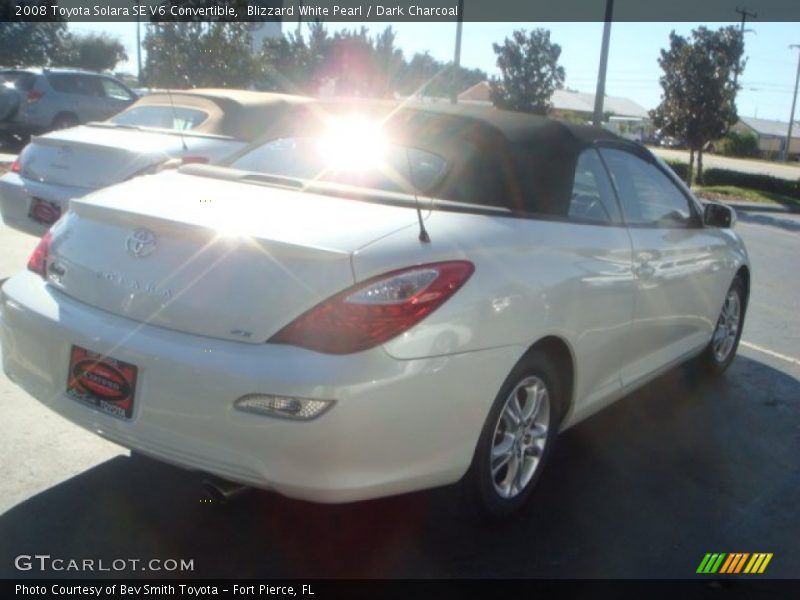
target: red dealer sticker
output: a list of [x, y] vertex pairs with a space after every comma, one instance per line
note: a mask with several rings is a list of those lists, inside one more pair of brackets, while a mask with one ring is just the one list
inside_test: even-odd
[[67, 387], [67, 395], [74, 399], [87, 403], [113, 416], [124, 419], [131, 419], [137, 373], [136, 366], [73, 345], [71, 349]]

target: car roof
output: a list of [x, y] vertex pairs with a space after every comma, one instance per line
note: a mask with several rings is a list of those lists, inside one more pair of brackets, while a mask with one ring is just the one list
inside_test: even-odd
[[273, 104], [277, 102], [284, 102], [292, 104], [300, 104], [309, 102], [314, 100], [312, 98], [303, 96], [270, 92], [220, 88], [195, 88], [179, 91], [183, 94], [205, 97], [214, 100], [234, 102], [243, 106], [248, 105], [264, 105]]
[[576, 165], [581, 152], [596, 143], [621, 147], [645, 155], [647, 150], [604, 129], [566, 123], [545, 117], [472, 105], [452, 105], [445, 102], [396, 101], [334, 98], [321, 100], [288, 112], [285, 119], [265, 131], [260, 139], [237, 155], [243, 155], [265, 142], [284, 137], [302, 136], [319, 130], [329, 118], [338, 114], [360, 113], [383, 122], [389, 137], [394, 143], [438, 155], [448, 164], [447, 171], [438, 184], [428, 192], [435, 196], [464, 203], [495, 206], [521, 212], [564, 216], [571, 198]]
[[320, 106], [364, 108], [368, 110], [383, 109], [390, 112], [404, 110], [443, 115], [479, 124], [494, 131], [511, 143], [527, 143], [545, 139], [549, 141], [575, 142], [582, 146], [601, 141], [624, 143], [626, 140], [605, 129], [593, 126], [568, 123], [543, 116], [499, 109], [493, 107], [462, 103], [454, 104], [438, 101], [406, 100], [402, 101], [337, 98], [319, 101]]
[[141, 97], [123, 112], [134, 110], [142, 106], [178, 106], [199, 109], [208, 115], [206, 120], [191, 131], [197, 133], [205, 133], [228, 136], [247, 141], [257, 139], [264, 131], [293, 107], [313, 102], [312, 98], [282, 94], [244, 90], [210, 89], [172, 90], [158, 91]]
[[440, 102], [409, 102], [403, 106], [417, 110], [478, 121], [500, 132], [508, 141], [517, 143], [535, 141], [542, 138], [553, 139], [572, 139], [584, 145], [603, 140], [622, 140], [617, 135], [604, 129], [592, 126], [567, 123], [542, 116], [531, 114], [498, 109], [493, 107], [470, 104], [451, 104]]
[[[438, 154], [450, 164], [449, 172], [442, 181], [438, 192], [449, 198], [461, 201], [490, 203], [516, 210], [553, 214], [563, 213], [571, 197], [575, 169], [579, 154], [594, 143], [614, 144], [638, 152], [647, 152], [639, 146], [601, 128], [566, 123], [545, 117], [468, 104], [450, 104], [445, 102], [345, 100], [335, 99], [320, 104], [357, 110], [361, 107], [385, 115], [385, 122], [396, 121], [395, 138], [406, 145]], [[481, 177], [475, 176], [476, 170], [484, 173]]]

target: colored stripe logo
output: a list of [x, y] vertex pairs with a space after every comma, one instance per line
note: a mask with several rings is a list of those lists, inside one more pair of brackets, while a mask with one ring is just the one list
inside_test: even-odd
[[773, 553], [706, 553], [696, 571], [699, 574], [759, 574], [764, 573], [767, 566], [773, 557]]

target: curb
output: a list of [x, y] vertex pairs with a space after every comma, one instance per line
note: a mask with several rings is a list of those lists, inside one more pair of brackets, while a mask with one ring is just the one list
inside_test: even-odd
[[788, 207], [782, 205], [776, 204], [748, 203], [737, 202], [726, 202], [724, 203], [732, 207], [737, 211], [746, 212], [767, 212], [776, 213], [795, 214], [800, 213], [800, 208]]

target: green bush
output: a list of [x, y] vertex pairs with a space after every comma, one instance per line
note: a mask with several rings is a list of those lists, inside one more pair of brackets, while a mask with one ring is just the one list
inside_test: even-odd
[[668, 160], [665, 161], [681, 180], [686, 181], [688, 174], [688, 163], [678, 161]]
[[703, 179], [703, 184], [709, 186], [722, 186], [729, 185], [778, 194], [800, 199], [800, 180], [790, 180], [759, 174], [754, 174], [714, 168], [704, 170]]
[[[800, 200], [800, 180], [790, 180], [759, 174], [754, 174], [715, 168], [711, 168], [703, 170], [703, 186], [733, 186], [792, 197]], [[676, 161], [665, 161], [680, 178], [685, 182], [688, 170], [688, 163]]]
[[715, 143], [715, 147], [718, 153], [724, 155], [729, 156], [746, 158], [759, 156], [758, 140], [756, 136], [747, 132], [731, 131], [717, 143]]

